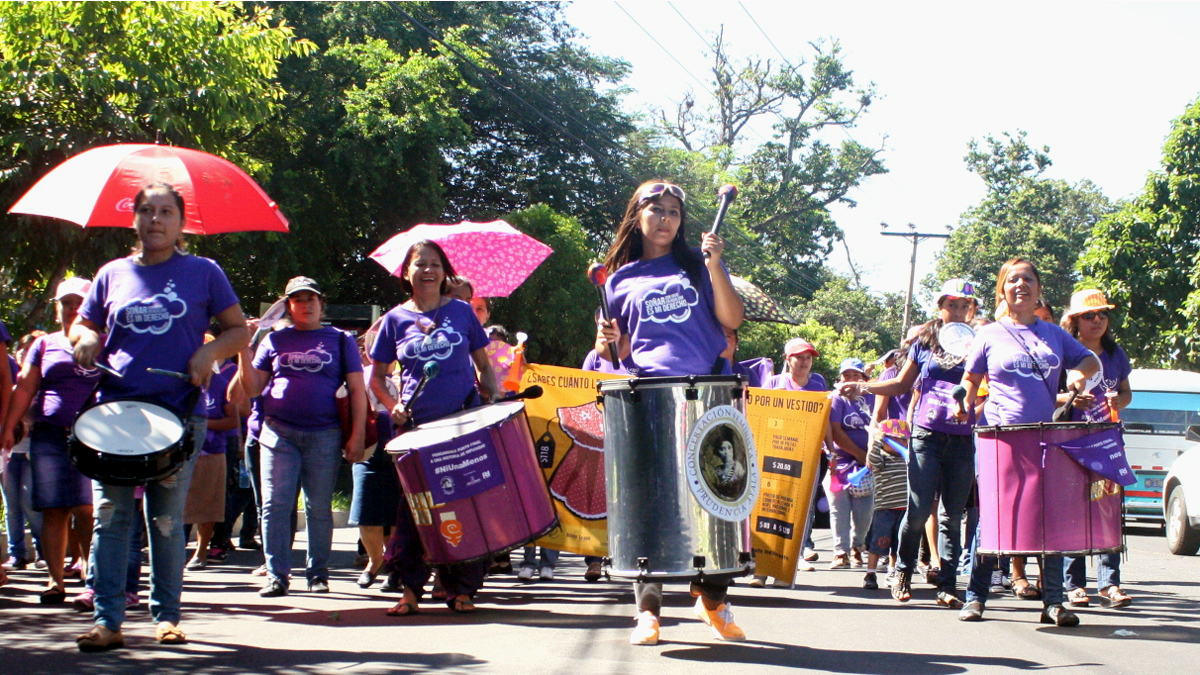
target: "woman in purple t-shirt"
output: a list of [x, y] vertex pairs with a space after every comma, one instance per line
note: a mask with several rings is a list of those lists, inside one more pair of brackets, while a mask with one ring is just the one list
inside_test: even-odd
[[[66, 450], [72, 422], [89, 395], [94, 391], [100, 373], [99, 369], [85, 369], [75, 364], [71, 347], [65, 331], [74, 321], [79, 307], [91, 286], [91, 280], [75, 277], [60, 282], [55, 293], [57, 319], [64, 330], [37, 338], [25, 357], [24, 365], [4, 424], [0, 446], [8, 450], [12, 447], [17, 427], [32, 405], [34, 424], [30, 432], [30, 460], [32, 471], [32, 506], [43, 515], [41, 542], [50, 582], [39, 600], [44, 604], [59, 604], [65, 599], [64, 572], [63, 568], [69, 531], [73, 529], [85, 557], [89, 552], [92, 533], [92, 482], [77, 471]], [[72, 515], [76, 526], [70, 527]]]
[[[988, 378], [989, 396], [983, 409], [988, 425], [1011, 425], [1051, 421], [1055, 410], [1059, 378], [1065, 371], [1068, 390], [1082, 391], [1088, 378], [1099, 369], [1099, 361], [1090, 351], [1058, 326], [1041, 320], [1036, 314], [1042, 290], [1040, 275], [1032, 263], [1022, 258], [1013, 258], [1005, 263], [999, 272], [996, 289], [996, 304], [1004, 303], [1005, 313], [976, 333], [965, 366], [966, 410], [974, 410], [978, 388], [984, 377]], [[1040, 621], [1062, 627], [1079, 625], [1078, 616], [1063, 607], [1063, 564], [1061, 556], [1045, 556], [1043, 560], [1042, 575], [1044, 607]], [[975, 561], [967, 591], [967, 601], [958, 617], [965, 622], [981, 620], [996, 558], [973, 556]], [[959, 420], [966, 421], [967, 415], [959, 412]]]
[[[1092, 387], [1075, 399], [1072, 419], [1096, 422], [1116, 421], [1118, 411], [1127, 407], [1133, 398], [1128, 378], [1132, 369], [1128, 356], [1110, 335], [1110, 312], [1115, 308], [1099, 289], [1085, 289], [1074, 294], [1061, 322], [1063, 328], [1099, 357], [1102, 367]], [[1120, 552], [1097, 555], [1097, 586], [1102, 606], [1116, 608], [1128, 606], [1133, 600], [1121, 589]], [[1086, 586], [1086, 556], [1066, 558], [1064, 583], [1067, 601], [1074, 606], [1087, 606], [1089, 602]], [[1059, 399], [1065, 399], [1068, 395], [1062, 394]]]
[[[730, 364], [720, 356], [727, 346], [723, 328], [735, 330], [742, 324], [744, 307], [721, 261], [725, 240], [709, 232], [703, 236], [700, 252], [686, 246], [686, 195], [680, 187], [663, 181], [650, 181], [639, 186], [629, 201], [604, 264], [609, 273], [606, 290], [611, 322], [600, 321], [594, 347], [602, 359], [611, 360], [610, 345], [615, 345], [620, 362], [631, 364], [631, 372], [638, 376], [678, 376], [710, 374], [720, 366], [720, 372], [731, 373]], [[727, 583], [693, 583], [692, 593], [699, 596], [695, 610], [721, 640], [745, 640], [744, 632], [735, 624], [726, 599]], [[630, 643], [640, 645], [658, 644], [662, 583], [635, 583], [635, 597], [639, 611]]]

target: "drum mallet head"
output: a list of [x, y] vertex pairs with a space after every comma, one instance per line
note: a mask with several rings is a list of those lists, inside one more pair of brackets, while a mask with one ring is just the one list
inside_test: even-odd
[[[597, 289], [599, 293], [602, 315], [606, 323], [611, 321], [611, 317], [607, 302], [607, 298], [605, 288], [608, 276], [608, 270], [602, 263], [596, 262], [590, 265], [587, 272], [588, 277], [591, 282]], [[609, 345], [609, 353], [611, 362], [616, 366], [620, 365], [620, 360], [616, 345], [611, 343]]]
[[543, 388], [539, 385], [533, 385], [508, 400], [529, 399], [535, 399], [541, 397], [544, 392]]
[[436, 361], [427, 361], [423, 367], [423, 376], [428, 379], [435, 379], [440, 373], [440, 364]]

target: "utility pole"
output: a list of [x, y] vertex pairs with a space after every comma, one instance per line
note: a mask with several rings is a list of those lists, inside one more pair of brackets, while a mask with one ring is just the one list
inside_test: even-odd
[[[902, 333], [899, 340], [903, 341], [910, 324], [910, 320], [913, 301], [913, 295], [918, 244], [922, 241], [933, 238], [948, 239], [951, 235], [947, 233], [921, 233], [916, 231], [916, 225], [908, 223], [909, 232], [889, 232], [885, 230], [890, 226], [886, 223], [881, 223], [882, 235], [904, 237], [912, 242], [912, 252], [910, 264], [910, 277], [906, 301]], [[948, 225], [947, 230], [951, 229]]]

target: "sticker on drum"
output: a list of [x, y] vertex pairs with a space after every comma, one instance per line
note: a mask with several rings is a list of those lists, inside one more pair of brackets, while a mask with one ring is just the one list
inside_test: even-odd
[[758, 498], [759, 486], [758, 466], [752, 434], [745, 415], [732, 406], [722, 405], [708, 410], [695, 422], [685, 447], [685, 475], [692, 494], [703, 509], [719, 519], [736, 522], [748, 519]]
[[938, 333], [938, 342], [944, 351], [954, 357], [963, 358], [969, 355], [975, 333], [967, 324], [956, 322], [944, 324]]
[[73, 428], [76, 438], [90, 448], [98, 452], [122, 456], [139, 456], [157, 453], [178, 443], [184, 435], [184, 428], [177, 416], [168, 409], [148, 402], [131, 400], [118, 400], [99, 404], [83, 411], [75, 421]]

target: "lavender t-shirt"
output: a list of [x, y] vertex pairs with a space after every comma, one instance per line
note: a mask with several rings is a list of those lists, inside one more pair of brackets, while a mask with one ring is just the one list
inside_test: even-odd
[[31, 408], [35, 422], [44, 422], [63, 427], [70, 427], [79, 411], [93, 391], [100, 376], [100, 370], [96, 368], [85, 369], [74, 362], [72, 346], [63, 331], [39, 337], [32, 345], [26, 357], [26, 363], [40, 371], [40, 386]]
[[1102, 378], [1100, 382], [1087, 392], [1095, 396], [1093, 406], [1086, 411], [1075, 408], [1072, 411], [1072, 419], [1076, 421], [1110, 422], [1108, 401], [1106, 395], [1107, 391], [1117, 392], [1121, 382], [1129, 378], [1132, 370], [1130, 362], [1124, 350], [1118, 346], [1110, 353], [1104, 350], [1098, 355], [1102, 368]]
[[399, 361], [401, 365], [402, 387], [401, 400], [407, 402], [414, 393], [427, 362], [438, 362], [439, 371], [436, 377], [428, 381], [422, 393], [413, 404], [412, 413], [417, 424], [445, 416], [463, 409], [472, 393], [476, 391], [476, 378], [472, 353], [487, 346], [489, 339], [470, 306], [463, 301], [454, 299], [434, 311], [420, 313], [398, 306], [385, 315], [370, 355], [375, 362], [388, 364]]
[[[912, 395], [911, 390], [901, 394], [888, 397], [888, 404], [886, 414], [887, 419], [897, 419], [906, 420], [909, 406], [911, 402]], [[879, 375], [878, 380], [881, 381], [893, 379], [899, 376], [899, 369], [893, 366], [886, 369]]]
[[[702, 266], [698, 288], [669, 253], [654, 259], [634, 261], [623, 266], [610, 276], [606, 285], [610, 314], [617, 319], [622, 333], [629, 336], [632, 361], [638, 369], [638, 376], [677, 376], [710, 374], [717, 358], [727, 345], [723, 330], [716, 317], [712, 285], [708, 270]], [[725, 373], [731, 372], [726, 362]]]
[[253, 362], [254, 368], [271, 374], [271, 380], [263, 392], [263, 413], [266, 418], [274, 418], [290, 426], [313, 431], [334, 428], [340, 425], [335, 394], [344, 381], [346, 373], [362, 372], [363, 368], [354, 338], [336, 328], [324, 327], [313, 330], [301, 330], [289, 327], [270, 333], [260, 344]]
[[[225, 274], [215, 262], [207, 258], [177, 253], [167, 261], [149, 266], [137, 265], [131, 257], [114, 260], [101, 268], [79, 312], [83, 318], [107, 329], [108, 335], [99, 361], [124, 374], [124, 378], [104, 377], [99, 390], [99, 400], [132, 397], [154, 400], [180, 411], [192, 389], [190, 384], [177, 378], [147, 373], [147, 367], [186, 373], [191, 356], [201, 346], [211, 318], [239, 303]], [[203, 416], [203, 403], [198, 401], [195, 414]]]
[[581, 367], [582, 370], [598, 372], [610, 374], [625, 375], [629, 374], [623, 365], [619, 365], [615, 366], [610, 360], [602, 358], [596, 350], [592, 348], [587, 355]]
[[[874, 395], [864, 395], [856, 399], [840, 396], [835, 396], [831, 404], [830, 413], [830, 424], [839, 424], [853, 443], [861, 450], [865, 451], [869, 450], [869, 436], [868, 427], [872, 419], [872, 412], [874, 408]], [[839, 457], [839, 470], [851, 463], [857, 465], [857, 461], [853, 455], [840, 447], [835, 443], [835, 448]]]
[[[214, 374], [210, 381], [209, 387], [205, 390], [202, 399], [206, 409], [205, 417], [209, 420], [219, 420], [225, 417], [225, 406], [227, 402], [227, 389], [229, 382], [229, 377], [223, 372]], [[207, 429], [205, 441], [201, 451], [201, 455], [225, 454], [227, 450], [228, 431]]]
[[819, 374], [810, 372], [809, 378], [807, 382], [804, 386], [797, 386], [791, 377], [786, 371], [777, 375], [773, 375], [764, 382], [764, 388], [771, 389], [798, 391], [824, 392], [829, 390], [828, 386], [824, 378]]
[[979, 329], [965, 364], [966, 371], [973, 374], [987, 374], [989, 382], [989, 394], [983, 411], [989, 425], [1008, 425], [1051, 421], [1055, 409], [1059, 379], [1064, 369], [1072, 369], [1092, 353], [1060, 327], [1038, 319], [1029, 326], [1017, 324], [1006, 317]]
[[958, 409], [958, 402], [953, 399], [954, 388], [960, 384], [963, 378], [965, 361], [949, 369], [943, 367], [934, 356], [933, 352], [925, 345], [917, 342], [910, 348], [909, 357], [919, 368], [920, 375], [916, 385], [921, 393], [912, 421], [914, 425], [933, 431], [951, 435], [970, 436], [975, 422], [973, 410], [968, 411], [968, 420], [960, 423], [955, 416]]

